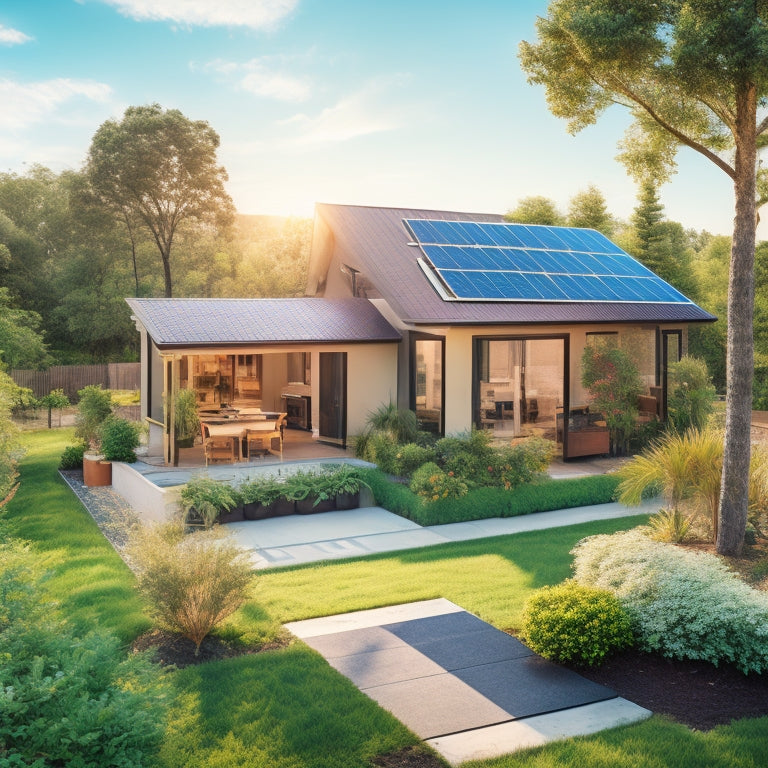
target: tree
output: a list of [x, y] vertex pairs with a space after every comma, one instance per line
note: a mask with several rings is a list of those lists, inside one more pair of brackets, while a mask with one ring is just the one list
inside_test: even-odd
[[40, 318], [37, 313], [13, 308], [7, 287], [0, 287], [0, 362], [11, 368], [25, 368], [40, 369], [46, 367], [52, 362], [40, 331]]
[[94, 135], [87, 159], [86, 172], [96, 196], [116, 217], [129, 224], [138, 219], [149, 229], [161, 255], [166, 298], [173, 295], [171, 260], [172, 246], [180, 227], [194, 223], [225, 226], [232, 220], [233, 204], [223, 185], [228, 179], [225, 169], [217, 164], [218, 134], [204, 121], [191, 121], [178, 110], [164, 110], [158, 103], [146, 106], [128, 107], [121, 122], [107, 120]]
[[553, 226], [563, 225], [563, 217], [557, 209], [556, 204], [551, 199], [541, 196], [529, 196], [519, 200], [516, 208], [507, 212], [504, 217], [507, 221], [522, 224], [537, 224]]
[[546, 17], [537, 21], [538, 43], [521, 42], [520, 57], [531, 83], [545, 85], [550, 111], [568, 121], [569, 131], [576, 132], [593, 123], [614, 102], [629, 107], [634, 119], [622, 147], [621, 159], [637, 180], [667, 179], [674, 168], [675, 151], [685, 145], [711, 161], [734, 182], [735, 213], [729, 277], [727, 359], [728, 381], [723, 471], [717, 550], [722, 554], [740, 554], [747, 523], [753, 366], [753, 340], [754, 258], [757, 205], [757, 158], [768, 124], [761, 102], [768, 96], [768, 9], [763, 3], [718, 0], [639, 2], [632, 0], [552, 0]]
[[601, 232], [608, 237], [612, 236], [614, 228], [613, 216], [607, 211], [605, 198], [596, 186], [590, 185], [587, 189], [578, 193], [571, 198], [568, 216], [568, 225], [573, 227], [590, 228]]

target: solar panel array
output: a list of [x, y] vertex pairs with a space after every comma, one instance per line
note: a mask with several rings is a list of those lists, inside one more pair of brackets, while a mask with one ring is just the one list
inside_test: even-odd
[[595, 230], [552, 226], [417, 219], [406, 219], [405, 223], [424, 254], [420, 262], [429, 279], [446, 300], [483, 301], [692, 303], [689, 299]]

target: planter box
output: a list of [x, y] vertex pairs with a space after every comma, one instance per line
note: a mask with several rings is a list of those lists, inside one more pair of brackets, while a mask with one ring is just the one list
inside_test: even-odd
[[108, 461], [104, 461], [103, 455], [89, 455], [85, 454], [83, 458], [83, 468], [84, 484], [89, 487], [110, 486], [112, 483], [112, 464]]
[[281, 498], [269, 505], [264, 505], [260, 503], [249, 503], [244, 505], [244, 518], [247, 520], [258, 520], [281, 516], [291, 515], [295, 513], [295, 506], [293, 501], [283, 498]]
[[317, 497], [310, 495], [305, 499], [296, 501], [296, 514], [311, 514], [336, 510], [335, 501], [335, 497], [316, 503]]
[[595, 427], [574, 431], [568, 431], [568, 439], [567, 458], [571, 458], [585, 456], [608, 454], [610, 450], [609, 439], [609, 432], [607, 428], [599, 427]]
[[348, 493], [338, 494], [336, 497], [336, 503], [335, 508], [338, 510], [348, 510], [360, 507], [360, 492], [356, 493]]
[[218, 521], [221, 525], [222, 524], [244, 521], [244, 506], [237, 506], [227, 511], [222, 509], [219, 514]]

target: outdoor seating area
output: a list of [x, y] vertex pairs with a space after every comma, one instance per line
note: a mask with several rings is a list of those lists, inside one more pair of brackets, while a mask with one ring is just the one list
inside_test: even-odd
[[283, 434], [287, 413], [263, 412], [257, 409], [246, 409], [242, 411], [231, 408], [200, 411], [203, 452], [206, 466], [219, 461], [230, 463], [241, 461], [250, 461], [260, 454], [271, 454], [283, 458]]

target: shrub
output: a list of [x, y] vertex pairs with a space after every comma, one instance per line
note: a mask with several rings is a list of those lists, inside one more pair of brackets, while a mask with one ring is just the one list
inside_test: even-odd
[[633, 643], [632, 623], [629, 616], [618, 600], [610, 591], [581, 585], [570, 579], [559, 585], [543, 588], [535, 592], [528, 600], [523, 614], [521, 636], [531, 649], [545, 657], [560, 662], [571, 662], [580, 666], [599, 666], [611, 652], [630, 647]]
[[98, 431], [101, 445], [101, 450], [106, 460], [131, 463], [136, 461], [135, 448], [140, 444], [140, 424], [110, 414], [101, 424]]
[[83, 443], [77, 443], [66, 447], [61, 456], [58, 469], [63, 470], [83, 469], [83, 456], [87, 446]]
[[414, 474], [410, 487], [413, 492], [428, 502], [438, 501], [439, 499], [458, 498], [465, 495], [468, 491], [467, 484], [457, 477], [451, 471], [446, 472], [441, 469], [432, 461], [420, 467]]
[[716, 531], [723, 457], [723, 435], [713, 428], [700, 431], [692, 429], [684, 433], [670, 432], [623, 465], [617, 473], [621, 480], [618, 490], [618, 499], [622, 504], [635, 505], [650, 494], [662, 492], [671, 510], [676, 511], [684, 499], [693, 498], [710, 517], [715, 535]]
[[408, 443], [397, 448], [392, 459], [394, 474], [400, 477], [411, 477], [415, 471], [424, 464], [435, 461], [435, 451], [431, 448], [419, 445], [415, 443]]
[[574, 550], [574, 571], [576, 580], [583, 584], [611, 590], [633, 617], [638, 635], [638, 644], [644, 651], [654, 651], [671, 658], [704, 660], [717, 665], [723, 662], [734, 663], [743, 673], [768, 670], [768, 595], [750, 588], [715, 556], [653, 541], [637, 530], [615, 534], [591, 537], [580, 542]]
[[386, 433], [391, 437], [392, 443], [403, 444], [416, 441], [419, 431], [418, 421], [415, 412], [410, 410], [397, 408], [396, 404], [391, 403], [381, 406], [368, 414], [367, 427], [371, 430]]
[[76, 419], [75, 435], [91, 447], [96, 447], [98, 443], [100, 425], [113, 411], [113, 404], [110, 392], [102, 389], [100, 385], [89, 385], [78, 391], [78, 415]]
[[154, 615], [161, 623], [195, 643], [195, 654], [198, 655], [201, 643], [214, 627], [238, 609], [245, 600], [253, 577], [252, 568], [248, 555], [219, 529], [200, 531], [185, 536], [183, 524], [175, 523], [140, 528], [134, 535], [128, 551], [137, 571], [138, 589], [151, 605]]
[[374, 497], [376, 504], [386, 509], [416, 522], [420, 522], [421, 512], [424, 508], [424, 500], [415, 494], [406, 486], [392, 481], [381, 471], [377, 469], [363, 469], [360, 474], [366, 482]]
[[0, 643], [3, 652], [0, 667], [0, 765], [45, 767], [64, 766], [131, 768], [147, 763], [162, 735], [165, 678], [161, 670], [150, 663], [145, 655], [134, 654], [126, 658], [116, 639], [93, 631], [83, 638], [74, 634], [71, 624], [62, 619], [53, 605], [41, 601], [43, 575], [36, 565], [40, 557], [16, 540], [0, 542]]
[[228, 483], [205, 476], [193, 476], [182, 489], [180, 495], [181, 506], [186, 522], [192, 522], [199, 518], [205, 528], [211, 528], [217, 521], [220, 511], [229, 510], [238, 505], [239, 497], [238, 492]]
[[625, 350], [600, 344], [586, 346], [582, 358], [582, 385], [590, 392], [590, 411], [601, 412], [610, 432], [613, 452], [619, 454], [626, 453], [629, 440], [634, 430], [638, 414], [637, 401], [643, 390], [643, 385], [636, 366]]
[[470, 486], [481, 485], [490, 485], [496, 483], [489, 475], [489, 468], [496, 456], [496, 452], [491, 445], [491, 434], [484, 430], [473, 430], [465, 435], [447, 436], [435, 442], [435, 451], [437, 458], [437, 462], [446, 472], [450, 472], [459, 477]]
[[648, 522], [651, 538], [664, 542], [679, 543], [685, 540], [689, 533], [694, 519], [694, 515], [685, 515], [678, 509], [662, 509], [650, 517]]
[[693, 357], [685, 356], [669, 368], [669, 393], [667, 403], [668, 423], [680, 432], [691, 428], [702, 430], [706, 427], [709, 417], [713, 410], [716, 393], [704, 361]]
[[397, 444], [389, 433], [375, 431], [359, 436], [355, 444], [355, 452], [357, 457], [377, 465], [383, 471], [390, 474], [396, 474], [395, 458], [398, 448]]
[[486, 485], [498, 485], [506, 490], [510, 490], [530, 481], [539, 473], [543, 472], [550, 463], [552, 452], [552, 442], [539, 438], [532, 438], [520, 444], [503, 448], [493, 452], [487, 468], [487, 474], [483, 475]]

